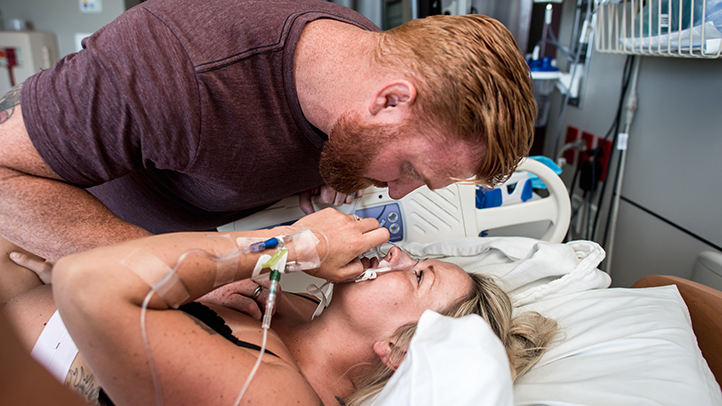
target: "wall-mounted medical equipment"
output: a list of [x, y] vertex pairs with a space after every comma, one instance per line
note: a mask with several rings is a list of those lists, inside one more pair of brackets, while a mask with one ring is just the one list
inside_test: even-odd
[[561, 71], [557, 67], [552, 65], [552, 56], [539, 59], [537, 51], [540, 47], [536, 47], [534, 52], [536, 57], [533, 56], [528, 62], [530, 69], [534, 86], [534, 97], [538, 107], [537, 117], [535, 121], [535, 127], [545, 127], [547, 122], [549, 113], [549, 100], [562, 75]]
[[599, 52], [660, 56], [696, 58], [719, 58], [722, 53], [722, 0], [651, 0], [647, 1], [637, 0], [602, 0], [596, 2], [595, 14], [597, 13], [595, 47]]
[[55, 34], [39, 31], [0, 31], [0, 95], [4, 95], [13, 87], [23, 82], [29, 77], [44, 69], [48, 69], [58, 60], [59, 56], [57, 41]]

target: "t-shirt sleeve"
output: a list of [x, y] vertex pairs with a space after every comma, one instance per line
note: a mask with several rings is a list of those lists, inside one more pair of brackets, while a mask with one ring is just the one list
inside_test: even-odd
[[97, 185], [139, 169], [148, 167], [181, 171], [192, 163], [197, 149], [201, 124], [198, 86], [193, 66], [179, 41], [165, 25], [142, 7], [135, 7], [82, 42], [85, 49], [62, 59], [51, 68], [27, 79], [22, 91], [22, 109], [24, 121], [32, 142], [47, 164], [67, 182], [85, 187]]

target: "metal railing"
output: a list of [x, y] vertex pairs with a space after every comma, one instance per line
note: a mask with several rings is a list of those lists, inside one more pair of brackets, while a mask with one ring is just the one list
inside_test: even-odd
[[[595, 47], [598, 52], [642, 55], [711, 59], [720, 57], [722, 51], [722, 0], [596, 0], [595, 5]], [[711, 11], [708, 7], [708, 3], [714, 6]]]

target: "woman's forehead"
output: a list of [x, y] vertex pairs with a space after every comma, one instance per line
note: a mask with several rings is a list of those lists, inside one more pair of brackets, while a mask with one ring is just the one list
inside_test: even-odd
[[419, 262], [422, 264], [427, 264], [443, 270], [444, 271], [460, 273], [466, 274], [463, 268], [453, 263], [436, 259], [429, 259]]
[[471, 289], [472, 282], [471, 278], [464, 269], [457, 265], [452, 263], [434, 259], [430, 259], [421, 262], [420, 264], [424, 267], [432, 267], [436, 271], [437, 275], [441, 282], [437, 287], [438, 289], [447, 290], [457, 295], [462, 296]]

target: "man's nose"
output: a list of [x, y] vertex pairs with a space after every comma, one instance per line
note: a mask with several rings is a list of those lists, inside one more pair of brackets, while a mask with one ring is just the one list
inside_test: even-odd
[[414, 190], [424, 185], [422, 181], [416, 182], [411, 181], [409, 182], [398, 183], [396, 182], [391, 182], [388, 184], [389, 192], [389, 196], [394, 199], [400, 199], [404, 197]]

